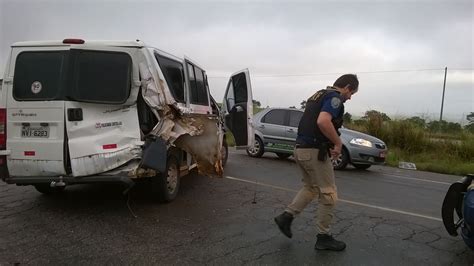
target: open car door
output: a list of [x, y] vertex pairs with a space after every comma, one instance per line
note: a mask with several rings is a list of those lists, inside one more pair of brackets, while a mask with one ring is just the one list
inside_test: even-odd
[[254, 141], [253, 114], [253, 100], [249, 73], [248, 68], [233, 74], [229, 81], [224, 98], [222, 111], [226, 128], [230, 130], [235, 138], [236, 148], [247, 148], [253, 145]]

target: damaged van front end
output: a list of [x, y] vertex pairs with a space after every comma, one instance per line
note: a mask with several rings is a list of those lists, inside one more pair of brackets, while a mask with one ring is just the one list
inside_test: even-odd
[[223, 176], [223, 149], [227, 149], [224, 137], [225, 130], [230, 130], [234, 136], [238, 147], [246, 147], [253, 142], [252, 113], [252, 94], [248, 70], [239, 71], [230, 77], [221, 110], [210, 94], [206, 72], [190, 59], [180, 59], [138, 41], [127, 42], [68, 40], [60, 42], [27, 42], [14, 44], [7, 66], [1, 96], [0, 109], [5, 110], [4, 124], [5, 144], [0, 152], [5, 157], [2, 178], [5, 182], [20, 185], [34, 185], [40, 192], [49, 193], [70, 184], [101, 182], [120, 182], [130, 184], [140, 179], [148, 179], [168, 201], [174, 198], [179, 187], [179, 178], [195, 167], [202, 174], [210, 176]]

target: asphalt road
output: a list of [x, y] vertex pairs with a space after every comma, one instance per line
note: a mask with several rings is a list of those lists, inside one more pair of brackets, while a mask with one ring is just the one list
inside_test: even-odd
[[299, 171], [291, 159], [281, 161], [271, 153], [259, 159], [250, 158], [241, 151], [231, 151], [223, 180], [192, 175], [182, 179], [180, 195], [174, 202], [162, 205], [151, 202], [144, 194], [147, 187], [137, 186], [128, 197], [121, 194], [123, 187], [116, 185], [85, 185], [68, 187], [62, 195], [51, 197], [41, 195], [32, 188], [0, 184], [0, 264], [158, 264], [227, 265], [231, 264], [328, 265], [473, 265], [474, 253], [466, 247], [461, 239], [452, 237], [446, 233], [440, 220], [440, 206], [449, 184], [461, 177], [442, 175], [384, 167], [373, 167], [366, 171], [351, 169], [336, 172], [340, 201], [337, 207], [333, 234], [339, 239], [346, 241], [348, 248], [342, 252], [318, 251], [313, 250], [316, 232], [313, 218], [317, 204], [310, 205], [294, 222], [292, 239], [284, 238], [273, 223], [273, 217], [280, 213], [300, 188]]

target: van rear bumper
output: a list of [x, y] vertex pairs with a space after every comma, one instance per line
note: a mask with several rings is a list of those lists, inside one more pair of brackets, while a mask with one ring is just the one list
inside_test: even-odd
[[9, 184], [26, 185], [53, 183], [63, 182], [67, 185], [71, 184], [78, 184], [101, 183], [122, 183], [133, 187], [134, 181], [130, 177], [126, 176], [107, 176], [101, 175], [99, 176], [95, 176], [73, 177], [69, 176], [61, 177], [46, 177], [14, 176], [10, 176], [4, 179], [5, 182]]

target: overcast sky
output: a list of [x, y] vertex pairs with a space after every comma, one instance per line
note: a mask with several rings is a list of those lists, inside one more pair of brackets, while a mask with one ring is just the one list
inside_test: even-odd
[[474, 6], [472, 0], [420, 1], [194, 1], [82, 1], [0, 0], [0, 71], [3, 75], [11, 44], [17, 41], [63, 39], [67, 37], [77, 37], [85, 39], [137, 39], [180, 57], [187, 56], [200, 64], [208, 73], [211, 92], [218, 101], [222, 98], [229, 75], [238, 70], [249, 67], [255, 99], [260, 101], [263, 106], [282, 107], [297, 106], [316, 91], [332, 84], [337, 77], [345, 73], [357, 73], [360, 81], [360, 90], [346, 105], [346, 111], [358, 116], [371, 109], [384, 112], [391, 116], [430, 116], [439, 119], [444, 73], [444, 67], [448, 66], [444, 111], [444, 118], [460, 123], [469, 112], [474, 112], [474, 44]]

